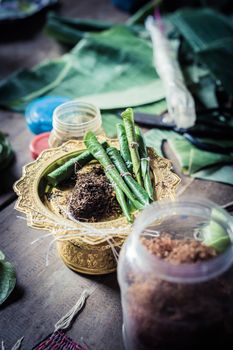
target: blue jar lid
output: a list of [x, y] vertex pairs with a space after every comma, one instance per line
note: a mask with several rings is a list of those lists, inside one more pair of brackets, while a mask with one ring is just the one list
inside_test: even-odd
[[26, 109], [25, 113], [25, 117], [28, 127], [33, 134], [38, 134], [52, 130], [52, 118], [54, 109], [58, 106], [70, 100], [69, 98], [62, 96], [45, 96], [36, 99], [29, 103]]

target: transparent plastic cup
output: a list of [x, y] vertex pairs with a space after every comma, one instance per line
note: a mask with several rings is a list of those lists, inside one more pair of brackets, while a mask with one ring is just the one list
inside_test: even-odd
[[67, 141], [72, 139], [81, 140], [87, 131], [93, 131], [96, 135], [103, 133], [101, 116], [99, 108], [89, 103], [83, 101], [73, 100], [74, 101], [69, 101], [59, 106], [54, 110], [53, 117], [53, 129], [49, 139], [49, 143], [50, 147], [56, 147]]
[[[215, 348], [224, 344], [229, 344], [228, 348], [233, 349], [233, 251], [233, 221], [230, 215], [212, 202], [198, 199], [194, 200], [181, 199], [171, 202], [165, 201], [153, 203], [143, 211], [136, 221], [132, 233], [127, 240], [121, 252], [118, 267], [118, 280], [120, 285], [123, 314], [123, 333], [124, 343], [127, 350], [166, 350], [174, 348], [178, 350]], [[198, 240], [218, 250], [218, 255], [212, 259], [190, 263], [174, 264], [159, 258], [149, 252], [143, 243], [143, 239], [155, 239], [166, 232], [173, 238], [181, 240], [183, 239]]]

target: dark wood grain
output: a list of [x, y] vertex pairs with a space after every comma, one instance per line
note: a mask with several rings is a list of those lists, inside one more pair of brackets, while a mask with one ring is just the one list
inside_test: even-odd
[[57, 255], [55, 245], [49, 255], [49, 267], [45, 266], [45, 259], [50, 237], [32, 245], [31, 242], [44, 232], [27, 228], [25, 221], [18, 218], [12, 204], [3, 210], [0, 217], [1, 237], [1, 248], [8, 259], [14, 262], [17, 275], [17, 286], [12, 295], [0, 310], [0, 339], [5, 341], [6, 346], [10, 348], [17, 339], [25, 336], [23, 349], [29, 349], [54, 330], [54, 324], [75, 304], [84, 288], [95, 287], [94, 292], [89, 298], [85, 307], [78, 317], [69, 333], [73, 339], [79, 341], [82, 337], [91, 349], [108, 350], [122, 349], [121, 330], [121, 308], [119, 291], [115, 274], [101, 277], [88, 277], [82, 276], [70, 270], [65, 266]]

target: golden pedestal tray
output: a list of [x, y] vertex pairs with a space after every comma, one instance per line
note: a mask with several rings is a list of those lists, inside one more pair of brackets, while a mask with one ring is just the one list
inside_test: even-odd
[[[57, 231], [62, 238], [57, 240], [57, 246], [59, 254], [66, 265], [70, 268], [78, 272], [95, 275], [106, 274], [115, 271], [117, 263], [112, 250], [112, 244], [118, 252], [124, 241], [131, 230], [131, 226], [123, 216], [113, 220], [95, 223], [88, 223], [89, 227], [99, 230], [100, 235], [95, 237], [87, 235], [80, 236], [84, 227], [78, 223], [71, 220], [62, 212], [65, 206], [64, 198], [67, 196], [69, 191], [65, 191], [57, 196], [59, 203], [57, 207], [53, 201], [49, 201], [46, 193], [48, 188], [46, 180], [46, 174], [50, 172], [58, 166], [62, 164], [67, 160], [79, 154], [85, 147], [82, 141], [71, 140], [59, 147], [46, 150], [33, 162], [28, 164], [23, 167], [23, 176], [14, 184], [14, 189], [18, 196], [15, 209], [26, 214], [27, 222], [28, 226], [42, 230], [47, 230], [53, 233], [57, 236]], [[158, 200], [166, 198], [173, 199], [180, 179], [176, 174], [171, 171], [172, 166], [170, 161], [156, 155], [152, 148], [148, 148], [150, 159], [150, 165], [154, 178], [156, 195]], [[109, 227], [118, 229], [121, 228], [121, 234], [112, 234], [109, 238], [105, 235], [101, 235], [101, 231]], [[71, 232], [79, 234], [78, 238], [63, 238]], [[116, 140], [109, 140], [114, 147], [118, 145]], [[55, 188], [50, 191], [56, 191]]]

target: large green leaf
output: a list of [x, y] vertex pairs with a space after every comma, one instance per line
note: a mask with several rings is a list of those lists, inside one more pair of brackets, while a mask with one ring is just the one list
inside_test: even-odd
[[100, 20], [88, 19], [82, 19], [70, 18], [57, 15], [51, 12], [48, 16], [46, 26], [46, 32], [53, 37], [63, 43], [71, 45], [75, 45], [82, 39], [88, 36], [90, 32], [100, 32], [104, 30], [110, 29], [112, 27], [112, 23]]
[[125, 106], [126, 100], [125, 95], [130, 96], [134, 106], [157, 101], [164, 98], [164, 92], [157, 74], [153, 66], [152, 53], [151, 47], [147, 41], [137, 36], [131, 29], [124, 26], [116, 26], [111, 29], [98, 34], [93, 34], [79, 42], [70, 53], [65, 55], [61, 58], [50, 62], [44, 62], [31, 70], [25, 70], [15, 74], [0, 84], [0, 105], [8, 108], [22, 110], [28, 102], [35, 98], [44, 94], [52, 94], [63, 95], [72, 98], [80, 98], [84, 96], [100, 94], [103, 98], [99, 105], [109, 109]]
[[124, 100], [122, 94], [119, 94], [119, 91], [107, 92], [86, 96], [82, 96], [82, 99], [88, 102], [92, 103], [96, 105], [100, 108], [104, 110], [122, 108], [126, 108], [129, 106], [133, 107], [146, 104], [149, 104], [153, 102], [156, 96], [157, 99], [160, 100], [164, 97], [164, 91], [163, 86], [161, 80], [158, 79], [154, 81], [140, 86], [140, 90], [137, 85], [132, 87], [124, 89]]
[[15, 271], [12, 264], [11, 263], [4, 260], [5, 258], [4, 254], [0, 251], [0, 305], [6, 300], [13, 290], [15, 286], [16, 282], [16, 276]]
[[221, 82], [226, 90], [231, 96], [233, 93], [233, 71], [232, 67], [233, 57], [233, 23], [232, 19], [222, 15], [216, 11], [206, 8], [208, 9], [188, 10], [187, 9], [178, 11], [171, 17], [171, 19], [180, 32], [187, 41], [195, 54], [197, 59], [206, 65], [215, 78]]
[[233, 175], [232, 177], [233, 171], [233, 165], [224, 165], [222, 166], [216, 165], [201, 170], [196, 172], [191, 175], [192, 177], [210, 181], [214, 181], [226, 184], [233, 185]]
[[136, 113], [137, 112], [149, 114], [154, 115], [156, 118], [156, 115], [160, 115], [166, 111], [167, 111], [167, 104], [165, 99], [161, 100], [154, 103], [148, 104], [140, 106], [134, 108], [134, 112]]
[[158, 129], [153, 129], [145, 133], [145, 137], [146, 145], [155, 149], [156, 153], [161, 156], [163, 156], [162, 145], [163, 141], [167, 140], [171, 140], [173, 138], [177, 136], [177, 134], [171, 131], [162, 130]]
[[112, 138], [116, 138], [117, 134], [116, 133], [116, 124], [119, 123], [119, 119], [116, 115], [116, 114], [109, 112], [105, 112], [103, 113], [102, 114], [102, 119], [103, 127], [104, 131], [107, 136], [107, 137]]
[[190, 151], [189, 158], [189, 170], [188, 168], [189, 174], [192, 174], [197, 172], [197, 171], [206, 167], [218, 164], [222, 164], [231, 163], [233, 164], [233, 156], [221, 154], [210, 152], [208, 152], [192, 147]]
[[[233, 164], [233, 156], [231, 156], [199, 150], [182, 136], [172, 131], [169, 131], [154, 129], [146, 133], [145, 136], [147, 145], [154, 148], [159, 155], [163, 155], [162, 148], [162, 141], [167, 140], [177, 158], [182, 171], [184, 174], [188, 174], [193, 177], [207, 180], [220, 182], [233, 185], [233, 179], [232, 175], [233, 165], [228, 165], [225, 163], [229, 163]], [[222, 143], [218, 142], [219, 145], [224, 146], [231, 146], [231, 141], [222, 141]], [[216, 142], [216, 140], [212, 140], [212, 143]]]

